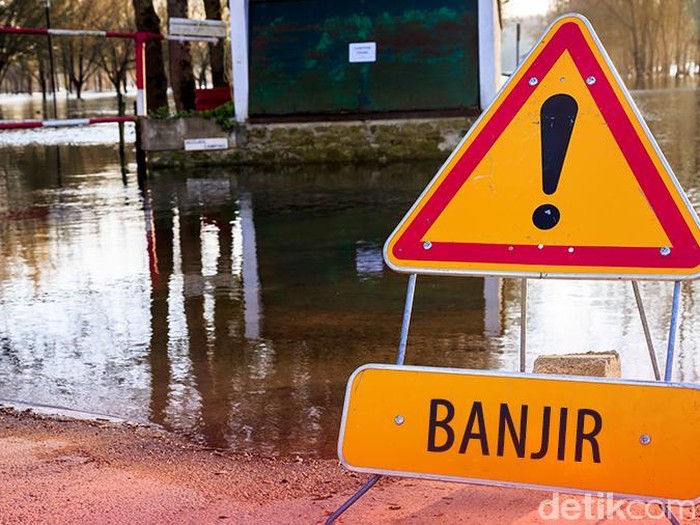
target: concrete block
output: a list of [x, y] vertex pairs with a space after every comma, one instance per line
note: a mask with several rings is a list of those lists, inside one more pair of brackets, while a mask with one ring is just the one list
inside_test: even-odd
[[384, 162], [423, 159], [444, 159], [464, 134], [474, 120], [470, 117], [452, 118], [375, 120], [328, 122], [253, 123], [237, 126], [235, 131], [228, 134], [230, 149], [199, 152], [184, 152], [184, 139], [225, 137], [227, 133], [221, 130], [216, 122], [195, 117], [174, 119], [144, 119], [142, 147], [149, 152], [149, 162], [152, 167], [174, 166], [185, 167], [199, 165], [264, 164], [268, 165], [340, 162]]
[[533, 372], [540, 374], [568, 375], [609, 378], [621, 378], [620, 358], [617, 351], [613, 351], [578, 353], [559, 355], [545, 355], [537, 357], [534, 364]]
[[171, 151], [184, 150], [184, 139], [219, 138], [228, 138], [230, 148], [235, 147], [236, 140], [234, 134], [224, 131], [214, 120], [195, 117], [187, 118], [159, 119], [144, 119], [142, 123], [142, 147], [147, 151]]

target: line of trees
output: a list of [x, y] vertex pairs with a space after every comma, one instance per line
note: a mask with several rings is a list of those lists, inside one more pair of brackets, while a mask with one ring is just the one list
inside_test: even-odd
[[554, 10], [556, 14], [578, 12], [590, 19], [618, 70], [633, 80], [636, 86], [640, 87], [654, 77], [682, 76], [699, 72], [700, 64], [700, 0], [554, 0]]
[[[221, 20], [226, 14], [220, 0], [50, 0], [51, 26], [56, 28], [119, 31], [140, 31], [164, 33], [164, 22], [170, 17], [188, 17]], [[210, 82], [215, 86], [227, 85], [224, 42], [209, 44], [193, 42], [169, 42], [167, 46], [157, 39], [147, 43], [146, 59], [148, 108], [154, 110], [168, 107], [167, 88], [168, 84], [164, 56], [168, 58], [170, 82], [177, 110], [194, 109], [195, 86], [203, 87]], [[121, 102], [123, 95], [134, 81], [134, 45], [130, 39], [110, 39], [95, 37], [61, 37], [52, 38], [56, 70], [55, 84], [80, 99], [86, 88], [101, 91], [107, 89], [114, 90]], [[0, 92], [23, 93], [42, 92], [45, 98], [51, 87], [47, 37], [12, 33], [0, 33]], [[0, 26], [45, 28], [46, 24], [45, 12], [46, 0], [0, 0]]]

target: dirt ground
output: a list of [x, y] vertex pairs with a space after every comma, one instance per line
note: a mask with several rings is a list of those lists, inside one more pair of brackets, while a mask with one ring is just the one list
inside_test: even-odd
[[[150, 427], [96, 420], [75, 420], [0, 407], [0, 523], [103, 524], [322, 524], [329, 514], [366, 480], [366, 476], [346, 471], [337, 461], [263, 458], [209, 449], [189, 443], [178, 437]], [[630, 517], [607, 520], [600, 515], [601, 505], [594, 505], [588, 520], [581, 509], [581, 519], [555, 519], [550, 506], [542, 507], [549, 512], [541, 516], [537, 509], [543, 501], [551, 501], [552, 493], [385, 477], [361, 500], [336, 522], [344, 524], [449, 524], [628, 523]], [[700, 519], [692, 519], [693, 509], [685, 509], [684, 523], [700, 523]], [[665, 523], [662, 519], [648, 518], [634, 523]], [[578, 502], [583, 510], [584, 498], [560, 496]]]

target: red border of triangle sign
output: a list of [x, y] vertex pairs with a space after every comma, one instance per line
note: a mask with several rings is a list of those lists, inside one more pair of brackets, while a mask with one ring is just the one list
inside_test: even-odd
[[[384, 249], [385, 262], [394, 270], [410, 273], [529, 277], [653, 279], [691, 279], [700, 277], [700, 221], [646, 125], [588, 21], [580, 15], [567, 15], [554, 22], [460, 143], [386, 242]], [[523, 235], [517, 224], [512, 225], [513, 236], [500, 232], [496, 238], [469, 240], [470, 232], [485, 226], [472, 220], [450, 226], [446, 231], [459, 231], [455, 238], [430, 239], [430, 229], [454, 200], [450, 221], [459, 216], [459, 201], [455, 196], [471, 187], [465, 185], [494, 145], [510, 126], [518, 125], [516, 117], [521, 109], [543, 93], [537, 80], [545, 78], [565, 52], [570, 57], [582, 82], [585, 96], [592, 99], [610, 134], [636, 181], [635, 195], [641, 194], [647, 215], [658, 220], [659, 230], [669, 241], [665, 247], [621, 242], [619, 246], [590, 239], [577, 245], [572, 241], [547, 244], [533, 238], [531, 242], [523, 242]], [[511, 231], [508, 216], [499, 218], [506, 223], [499, 231]], [[539, 126], [528, 147], [540, 141]], [[576, 231], [585, 231], [586, 223], [576, 224]], [[613, 172], [603, 174], [610, 179], [618, 175]], [[509, 150], [508, 154], [515, 156], [519, 153]], [[485, 209], [485, 221], [490, 214]]]

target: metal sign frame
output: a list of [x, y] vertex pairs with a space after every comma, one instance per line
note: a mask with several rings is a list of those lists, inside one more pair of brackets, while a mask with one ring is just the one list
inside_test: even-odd
[[[654, 379], [671, 384], [679, 315], [682, 280], [700, 278], [700, 269], [692, 275], [623, 274], [559, 274], [555, 272], [541, 272], [531, 271], [519, 272], [503, 271], [453, 270], [399, 267], [391, 263], [387, 255], [391, 239], [395, 237], [403, 225], [439, 178], [443, 170], [450, 164], [471, 135], [471, 130], [451, 155], [387, 241], [384, 248], [385, 261], [392, 269], [409, 274], [400, 339], [397, 352], [396, 365], [405, 365], [407, 342], [415, 294], [417, 274], [495, 276], [521, 277], [521, 315], [519, 365], [520, 374], [525, 373], [527, 350], [527, 277], [545, 278], [588, 279], [610, 280], [615, 279], [630, 280], [646, 341]], [[665, 368], [662, 376], [653, 344], [638, 283], [639, 279], [674, 280], [672, 307], [665, 361]], [[573, 16], [584, 23], [605, 60], [615, 80], [621, 86], [627, 101], [663, 167], [670, 176], [668, 180], [679, 195], [682, 204], [686, 206], [695, 227], [700, 229], [700, 222], [662, 153], [626, 89], [590, 24], [585, 18], [579, 15], [567, 15], [554, 21], [545, 33], [545, 36], [562, 19]], [[383, 475], [374, 473], [363, 486], [326, 519], [326, 525], [330, 525], [374, 486]], [[458, 481], [476, 483], [483, 485], [531, 488], [530, 485], [458, 478]], [[661, 506], [668, 521], [674, 525], [680, 524], [666, 503]], [[348, 399], [346, 395], [343, 418], [338, 447], [341, 452]], [[447, 478], [422, 475], [409, 475], [418, 478], [441, 479]], [[499, 93], [503, 93], [515, 81], [512, 77]], [[486, 117], [486, 111], [471, 129], [478, 129], [480, 122]], [[524, 62], [526, 64], [539, 45], [537, 43]], [[571, 379], [564, 376], [547, 376], [552, 379]], [[561, 487], [565, 491], [587, 492]], [[635, 499], [654, 499], [645, 497], [634, 496]], [[477, 374], [485, 372], [472, 371]]]
[[[663, 383], [671, 383], [680, 305], [681, 281], [676, 281], [674, 285], [668, 343], [665, 360], [666, 364], [663, 376]], [[400, 339], [397, 352], [396, 365], [405, 365], [408, 336], [412, 314], [417, 278], [417, 274], [409, 274]], [[656, 381], [661, 381], [655, 352], [652, 344], [643, 304], [637, 283], [633, 280], [633, 289], [650, 356], [650, 361]], [[331, 514], [325, 521], [325, 525], [333, 525], [334, 521], [352, 506], [380, 480], [383, 474], [374, 473], [362, 487]], [[525, 372], [527, 308], [527, 279], [522, 279], [521, 325], [520, 362], [520, 373]], [[453, 480], [489, 486], [499, 486], [513, 488], [541, 488], [543, 487], [525, 484], [456, 478]], [[345, 467], [341, 452], [348, 399], [347, 392], [343, 409], [343, 417], [338, 444], [339, 456]], [[661, 505], [667, 520], [673, 525], [679, 525], [679, 521], [665, 503]], [[445, 477], [422, 475], [406, 475], [409, 477], [446, 480]], [[586, 493], [586, 491], [567, 488], [547, 487], [556, 490], [561, 490], [579, 493]], [[571, 380], [565, 376], [547, 376], [554, 380]], [[635, 495], [634, 499], [645, 500], [653, 500], [654, 498], [640, 498]], [[484, 371], [470, 371], [470, 373], [484, 374]], [[650, 384], [649, 380], [636, 382]], [[352, 468], [351, 470], [366, 472], [361, 469]], [[605, 381], [599, 378], [591, 381]], [[615, 496], [627, 496], [622, 493]], [[389, 474], [398, 474], [393, 472], [385, 472]], [[511, 373], [514, 377], [519, 374]]]
[[188, 39], [198, 39], [201, 37], [217, 39], [226, 38], [227, 34], [227, 27], [226, 22], [219, 20], [201, 19], [179, 18], [173, 17], [169, 19], [169, 34], [173, 37], [182, 37]]

